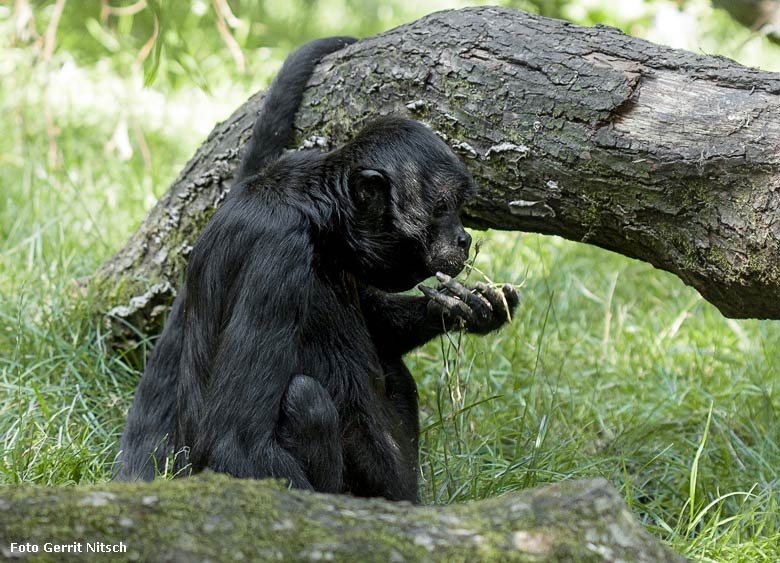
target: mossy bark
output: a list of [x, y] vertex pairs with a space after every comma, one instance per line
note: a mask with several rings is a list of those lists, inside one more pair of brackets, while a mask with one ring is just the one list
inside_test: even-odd
[[[410, 504], [290, 491], [275, 481], [238, 480], [211, 473], [197, 478], [139, 484], [117, 483], [66, 488], [9, 487], [0, 489], [0, 556], [3, 560], [84, 561], [90, 546], [114, 550], [105, 561], [411, 561], [592, 562], [613, 561], [662, 563], [683, 561], [642, 528], [605, 480], [566, 482], [469, 504], [419, 507]], [[47, 553], [54, 545], [71, 546], [81, 553]]]
[[[507, 9], [482, 7], [438, 13], [357, 43], [324, 59], [313, 76], [297, 119], [298, 147], [334, 147], [373, 116], [391, 113], [416, 118], [430, 125], [466, 160], [481, 189], [465, 211], [468, 226], [554, 234], [619, 252], [673, 272], [730, 317], [780, 318], [780, 75], [749, 69], [728, 60], [661, 47], [605, 27], [588, 28]], [[188, 252], [200, 230], [225, 195], [263, 95], [258, 93], [215, 129], [125, 247], [95, 275], [96, 289], [114, 318], [128, 321], [145, 332], [155, 331], [180, 279]]]

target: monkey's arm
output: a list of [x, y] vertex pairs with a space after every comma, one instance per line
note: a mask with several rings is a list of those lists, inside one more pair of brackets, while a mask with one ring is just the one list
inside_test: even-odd
[[390, 358], [397, 358], [422, 345], [431, 339], [448, 330], [440, 315], [438, 319], [429, 313], [430, 300], [426, 297], [387, 293], [367, 286], [360, 291], [361, 304], [366, 321], [373, 340], [382, 356]]
[[[207, 297], [195, 302], [206, 312], [222, 311], [218, 321], [221, 329], [216, 339], [208, 370], [208, 379], [201, 405], [189, 400], [195, 385], [187, 385], [179, 395], [179, 416], [190, 428], [181, 435], [189, 438], [190, 461], [195, 471], [207, 468], [242, 478], [278, 477], [288, 479], [294, 488], [313, 489], [305, 470], [305, 460], [297, 458], [279, 442], [278, 427], [284, 401], [294, 406], [296, 401], [287, 391], [299, 360], [300, 343], [295, 324], [301, 313], [297, 307], [310, 286], [294, 285], [297, 291], [282, 291], [288, 276], [311, 280], [304, 270], [304, 261], [294, 259], [305, 255], [308, 245], [306, 232], [264, 228], [269, 222], [252, 203], [250, 194], [231, 204], [230, 215], [221, 217], [223, 222], [215, 227], [216, 237], [227, 249], [221, 255], [230, 257], [227, 263], [216, 262], [218, 252], [208, 252], [213, 261], [201, 275], [198, 286], [201, 294]], [[223, 271], [229, 271], [235, 262], [238, 270], [228, 284], [219, 282]], [[194, 343], [210, 342], [194, 329], [190, 338]], [[182, 381], [190, 371], [187, 363], [182, 363]], [[309, 404], [312, 413], [317, 405]]]
[[175, 426], [176, 390], [178, 384], [179, 364], [181, 354], [185, 292], [183, 287], [174, 302], [163, 331], [151, 355], [136, 392], [120, 442], [120, 452], [113, 470], [113, 479], [121, 481], [152, 480], [156, 474], [164, 472], [166, 458], [172, 452], [173, 436]]
[[425, 286], [417, 286], [424, 293], [422, 297], [388, 293], [369, 287], [360, 290], [361, 304], [369, 329], [380, 353], [387, 357], [398, 357], [424, 344], [434, 337], [451, 330], [465, 330], [478, 334], [486, 334], [499, 328], [509, 321], [520, 300], [516, 292], [509, 284], [498, 290], [480, 283], [471, 290], [446, 275], [437, 274], [437, 278], [442, 285], [439, 291]]

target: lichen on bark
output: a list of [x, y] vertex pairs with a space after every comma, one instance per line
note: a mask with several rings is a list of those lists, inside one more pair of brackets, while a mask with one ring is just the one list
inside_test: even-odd
[[240, 480], [213, 473], [189, 479], [158, 480], [150, 484], [113, 483], [57, 488], [14, 486], [0, 490], [0, 555], [3, 559], [19, 557], [10, 544], [28, 543], [40, 547], [34, 561], [84, 561], [85, 554], [62, 555], [44, 552], [44, 544], [99, 543], [126, 546], [126, 553], [112, 553], [110, 561], [394, 561], [607, 562], [682, 562], [680, 558], [642, 528], [610, 485], [603, 480], [565, 482], [473, 503], [447, 506], [427, 506], [287, 490], [281, 482]]

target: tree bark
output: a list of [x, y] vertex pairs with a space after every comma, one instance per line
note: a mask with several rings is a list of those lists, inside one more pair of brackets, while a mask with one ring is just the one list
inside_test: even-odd
[[[20, 549], [37, 561], [84, 561], [90, 547], [113, 551], [110, 561], [401, 561], [633, 562], [680, 562], [684, 561], [642, 528], [606, 480], [565, 482], [479, 502], [461, 505], [416, 507], [410, 504], [290, 491], [277, 482], [242, 480], [213, 474], [187, 479], [139, 484], [117, 483], [68, 488], [7, 487], [0, 491], [0, 559], [26, 560]], [[48, 552], [54, 544], [81, 551], [70, 555]]]
[[[541, 232], [585, 242], [643, 260], [675, 274], [730, 317], [780, 318], [780, 75], [746, 68], [729, 60], [661, 47], [605, 27], [588, 28], [507, 9], [479, 7], [433, 14], [413, 23], [361, 41], [324, 59], [313, 76], [297, 119], [298, 147], [331, 147], [340, 144], [374, 115], [394, 113], [427, 122], [466, 160], [481, 189], [464, 214], [470, 227]], [[202, 226], [225, 195], [263, 95], [257, 94], [215, 129], [125, 247], [97, 273], [98, 290], [115, 319], [127, 320], [144, 331], [153, 329], [177, 286], [188, 252]]]

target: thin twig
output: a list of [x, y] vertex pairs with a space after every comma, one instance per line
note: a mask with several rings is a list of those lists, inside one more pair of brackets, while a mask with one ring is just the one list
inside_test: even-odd
[[102, 0], [101, 11], [101, 21], [105, 22], [109, 15], [122, 16], [134, 15], [142, 11], [147, 7], [147, 0], [140, 0], [133, 4], [128, 6], [120, 6], [118, 7], [109, 5], [107, 0]]
[[242, 75], [245, 71], [245, 63], [242, 51], [238, 43], [230, 32], [226, 23], [226, 12], [229, 13], [229, 17], [234, 21], [240, 23], [233, 15], [228, 6], [226, 0], [211, 0], [217, 16], [217, 28], [233, 59], [237, 67], [238, 72]]
[[143, 63], [148, 56], [152, 49], [158, 37], [159, 33], [159, 20], [156, 13], [154, 15], [154, 27], [152, 36], [150, 38], [143, 46], [140, 50], [136, 58], [136, 63], [139, 65], [144, 64]]
[[52, 15], [52, 17], [46, 30], [44, 39], [43, 60], [48, 61], [52, 58], [56, 38], [56, 34], [60, 19], [63, 12], [66, 0], [57, 0]]
[[230, 27], [234, 29], [238, 28], [242, 24], [241, 20], [236, 17], [233, 13], [229, 5], [226, 0], [214, 0], [220, 6], [220, 10], [226, 22]]
[[142, 130], [138, 123], [134, 121], [133, 126], [134, 133], [138, 142], [144, 165], [147, 170], [151, 170], [152, 164], [152, 160], [151, 153]]

